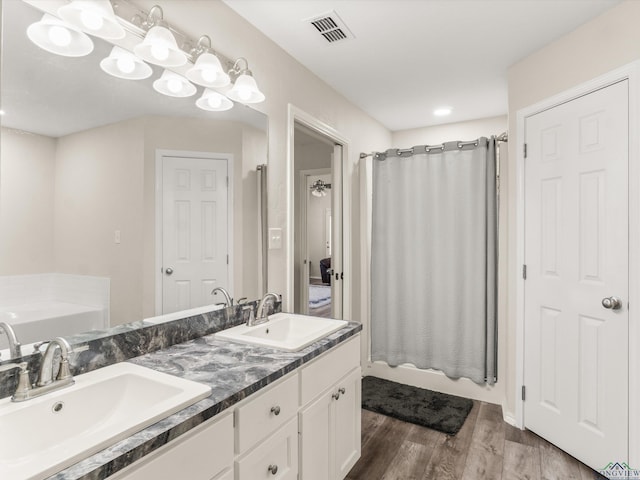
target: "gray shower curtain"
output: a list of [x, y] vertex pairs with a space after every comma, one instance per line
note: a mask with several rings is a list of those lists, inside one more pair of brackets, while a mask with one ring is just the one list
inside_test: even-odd
[[477, 383], [494, 383], [497, 377], [496, 352], [497, 314], [497, 220], [495, 139], [481, 138], [473, 142], [448, 142], [439, 147], [418, 146], [408, 150], [391, 150], [375, 156], [373, 162], [373, 203], [371, 268], [372, 282], [371, 359], [384, 361], [393, 366], [409, 363], [419, 368], [440, 370], [451, 378], [466, 377]]

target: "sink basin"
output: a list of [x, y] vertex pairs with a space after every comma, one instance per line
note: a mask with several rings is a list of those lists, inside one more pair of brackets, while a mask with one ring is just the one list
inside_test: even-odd
[[121, 440], [171, 414], [210, 395], [211, 387], [129, 363], [123, 362], [74, 377], [76, 384], [24, 402], [14, 403], [8, 398], [0, 400], [0, 479], [43, 479]]
[[216, 333], [215, 338], [225, 340], [229, 340], [242, 343], [266, 346], [291, 352], [298, 351], [320, 339], [346, 326], [348, 322], [340, 320], [286, 313], [279, 313], [269, 316], [269, 321], [260, 325], [248, 327], [244, 324]]

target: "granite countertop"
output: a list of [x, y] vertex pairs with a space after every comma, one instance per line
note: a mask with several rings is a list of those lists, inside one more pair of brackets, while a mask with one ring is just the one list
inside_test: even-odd
[[208, 335], [128, 360], [133, 363], [208, 385], [212, 388], [212, 395], [164, 419], [94, 455], [50, 477], [49, 480], [87, 480], [104, 479], [238, 402], [361, 331], [363, 325], [350, 321], [347, 326], [298, 352], [286, 352], [264, 347], [228, 342], [215, 339], [214, 335]]

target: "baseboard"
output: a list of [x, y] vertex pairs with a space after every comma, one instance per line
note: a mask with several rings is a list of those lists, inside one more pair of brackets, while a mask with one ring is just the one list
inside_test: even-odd
[[502, 406], [503, 394], [500, 386], [479, 385], [466, 378], [452, 379], [445, 376], [442, 372], [431, 370], [425, 370], [406, 365], [391, 367], [383, 362], [368, 362], [362, 372], [365, 376], [370, 375], [404, 384], [410, 385], [459, 396]]
[[503, 419], [505, 422], [514, 427], [519, 428], [520, 428], [517, 424], [514, 414], [506, 410], [504, 403], [502, 405]]

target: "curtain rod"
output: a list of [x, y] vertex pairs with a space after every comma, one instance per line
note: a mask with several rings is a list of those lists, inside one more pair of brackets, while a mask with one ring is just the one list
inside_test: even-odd
[[[508, 132], [504, 132], [499, 135], [492, 137], [498, 142], [508, 142]], [[359, 158], [362, 159], [373, 156], [377, 155], [379, 152], [366, 153], [362, 152], [359, 154]], [[425, 147], [427, 152], [432, 149], [444, 149], [444, 143], [439, 145], [429, 146]], [[470, 142], [458, 142], [458, 148], [462, 148], [463, 146], [476, 144], [476, 141], [472, 141]], [[413, 152], [412, 148], [408, 149], [398, 149], [399, 153], [408, 152]]]

